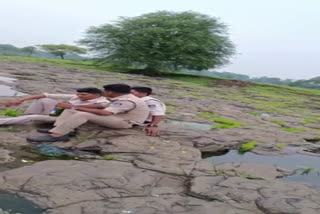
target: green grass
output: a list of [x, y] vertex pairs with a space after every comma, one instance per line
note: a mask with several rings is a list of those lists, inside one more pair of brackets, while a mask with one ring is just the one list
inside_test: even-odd
[[306, 130], [307, 129], [297, 128], [289, 127], [285, 127], [280, 129], [287, 132], [298, 133], [305, 132]]
[[252, 141], [245, 143], [240, 146], [238, 150], [238, 152], [242, 154], [249, 151], [253, 150], [258, 144], [256, 141]]
[[7, 109], [0, 111], [0, 115], [8, 116], [11, 117], [15, 117], [23, 115], [23, 112], [19, 110], [12, 109], [8, 108], [10, 109]]
[[260, 116], [264, 113], [258, 112], [251, 112], [247, 114], [250, 114], [248, 115], [256, 116]]
[[198, 99], [202, 99], [211, 98], [208, 96], [206, 96], [200, 93], [194, 92], [185, 92], [184, 94]]
[[116, 160], [116, 157], [112, 155], [105, 155], [104, 157], [103, 155], [103, 160]]
[[109, 64], [98, 65], [98, 64], [91, 60], [71, 60], [63, 59], [65, 60], [57, 59], [40, 58], [34, 57], [33, 57], [11, 56], [0, 56], [0, 60], [10, 61], [17, 62], [24, 62], [33, 64], [48, 65], [58, 66], [66, 68], [70, 68], [88, 70], [104, 71], [113, 72], [119, 72], [123, 71], [123, 72], [128, 70], [128, 68]]
[[0, 127], [0, 132], [3, 132], [16, 133], [20, 132], [21, 130], [16, 128], [10, 127]]
[[166, 105], [166, 114], [172, 114], [176, 112], [176, 108], [180, 106], [172, 104], [169, 103], [164, 104]]
[[279, 149], [281, 149], [287, 146], [286, 145], [285, 143], [279, 143], [275, 146]]
[[241, 122], [235, 121], [234, 121], [224, 118], [217, 116], [209, 112], [201, 112], [198, 116], [201, 118], [210, 119], [212, 122], [219, 123], [219, 125], [215, 125], [211, 127], [214, 129], [225, 129], [236, 128], [244, 125], [246, 124]]
[[303, 122], [303, 123], [307, 124], [318, 123], [316, 122], [320, 121], [320, 115], [316, 115], [316, 116], [309, 117], [304, 119]]
[[277, 120], [270, 120], [268, 121], [276, 124], [277, 124], [281, 126], [285, 124], [285, 121]]

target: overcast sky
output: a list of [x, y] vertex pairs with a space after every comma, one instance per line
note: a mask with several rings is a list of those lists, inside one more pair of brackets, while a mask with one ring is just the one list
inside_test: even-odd
[[11, 44], [21, 47], [31, 45], [54, 43], [62, 43], [71, 44], [75, 41], [80, 39], [87, 28], [116, 20], [120, 16], [135, 16], [160, 10], [181, 11], [191, 10], [219, 18], [228, 25], [231, 39], [236, 44], [238, 53], [233, 60], [232, 64], [225, 67], [220, 70], [256, 76], [270, 76], [274, 77], [298, 79], [320, 76], [320, 19], [320, 0], [194, 0], [114, 0], [1, 0], [0, 13], [0, 44]]

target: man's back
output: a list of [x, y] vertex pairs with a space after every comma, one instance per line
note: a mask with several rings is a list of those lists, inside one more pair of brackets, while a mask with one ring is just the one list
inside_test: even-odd
[[113, 112], [115, 116], [129, 121], [135, 124], [142, 124], [148, 117], [150, 111], [145, 101], [131, 94], [126, 94], [112, 99], [112, 103], [104, 110], [108, 111]]

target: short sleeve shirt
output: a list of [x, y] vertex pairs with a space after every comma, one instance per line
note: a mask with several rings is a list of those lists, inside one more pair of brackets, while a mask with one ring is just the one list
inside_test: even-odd
[[164, 116], [165, 114], [165, 110], [162, 104], [156, 100], [153, 100], [149, 99], [151, 100], [146, 100], [146, 102], [150, 111], [150, 114], [153, 116]]
[[115, 100], [117, 101], [113, 101], [108, 107], [103, 110], [105, 110], [114, 114], [118, 114], [125, 113], [129, 112], [129, 111], [134, 109], [136, 106], [137, 105], [133, 102], [128, 100]]
[[158, 100], [153, 98], [149, 96], [141, 98], [146, 102], [150, 111], [151, 116], [164, 116], [165, 114], [166, 108], [164, 104]]
[[83, 100], [80, 100], [78, 96], [74, 94], [54, 94], [44, 93], [43, 95], [47, 97], [48, 98], [62, 100], [68, 101], [70, 104], [77, 105], [81, 105], [96, 104], [100, 104], [104, 107], [107, 107], [109, 104], [111, 102], [104, 97], [101, 97], [103, 96], [94, 99], [82, 101]]

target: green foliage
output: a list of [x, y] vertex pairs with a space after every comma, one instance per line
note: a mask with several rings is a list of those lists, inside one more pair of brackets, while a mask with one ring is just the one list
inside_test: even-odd
[[85, 38], [79, 41], [79, 43], [88, 46], [90, 50], [98, 52], [98, 57], [101, 62], [110, 62], [128, 65], [141, 66], [144, 74], [153, 74], [158, 73], [160, 69], [167, 68], [178, 70], [185, 69], [203, 70], [220, 66], [228, 62], [229, 57], [234, 53], [234, 48], [227, 36], [227, 27], [216, 19], [199, 13], [191, 12], [173, 12], [161, 11], [130, 18], [122, 18], [114, 24], [107, 24], [97, 27], [93, 27], [89, 28]]
[[24, 113], [23, 112], [19, 110], [12, 109], [8, 108], [10, 109], [7, 109], [0, 111], [0, 115], [8, 116], [11, 117], [15, 117], [20, 116]]
[[277, 124], [281, 126], [285, 124], [285, 121], [277, 120], [268, 120], [271, 122]]
[[287, 132], [298, 133], [304, 132], [307, 130], [300, 128], [286, 127], [280, 129]]
[[62, 59], [64, 59], [64, 56], [67, 54], [84, 54], [86, 53], [86, 49], [75, 46], [68, 45], [62, 44], [57, 45], [53, 44], [47, 44], [45, 45], [39, 45], [40, 48], [56, 56], [58, 56]]
[[245, 125], [245, 123], [235, 121], [231, 121], [231, 120], [216, 116], [213, 114], [209, 112], [201, 112], [198, 116], [201, 118], [210, 119], [212, 121], [216, 123], [219, 123], [219, 125], [215, 125], [211, 128], [216, 129], [224, 129], [237, 128], [237, 127]]
[[255, 141], [251, 141], [246, 143], [245, 143], [240, 146], [238, 150], [239, 153], [244, 153], [252, 150], [259, 144]]
[[318, 89], [319, 91], [320, 87], [320, 76], [307, 80], [300, 80], [290, 83], [289, 86], [298, 87], [313, 89]]
[[275, 146], [279, 149], [281, 149], [287, 146], [286, 145], [285, 143], [279, 143]]
[[119, 72], [125, 69], [126, 68], [115, 66], [108, 64], [100, 65], [90, 60], [72, 60], [64, 59], [66, 60], [44, 58], [32, 57], [12, 56], [0, 56], [0, 60], [16, 62], [24, 62], [32, 64], [49, 65], [60, 66], [60, 67], [76, 69], [91, 70], [98, 71]]
[[32, 46], [28, 46], [23, 48], [22, 47], [21, 51], [27, 53], [27, 56], [31, 56], [36, 50], [36, 47]]
[[107, 155], [103, 156], [103, 159], [106, 160], [114, 160], [117, 158], [115, 156], [111, 155]]

